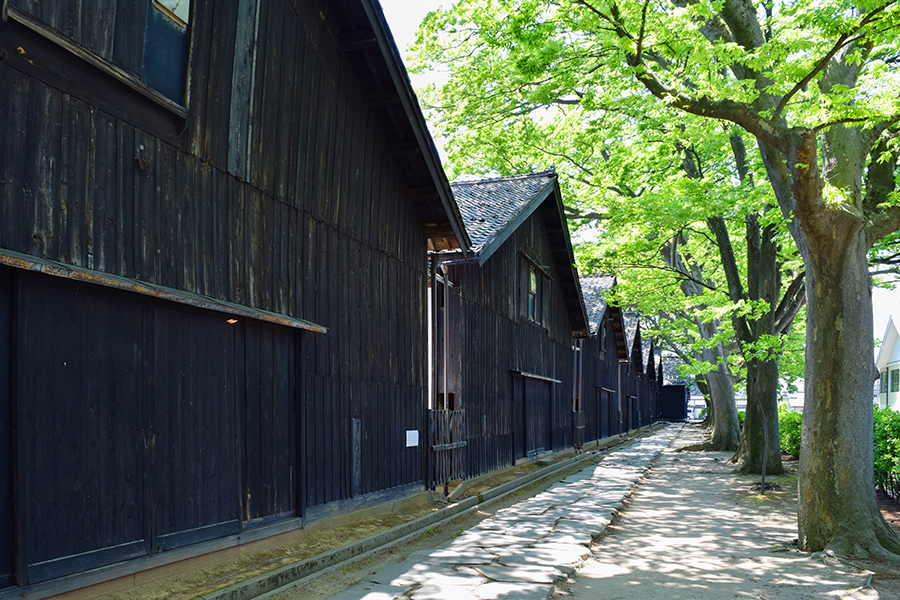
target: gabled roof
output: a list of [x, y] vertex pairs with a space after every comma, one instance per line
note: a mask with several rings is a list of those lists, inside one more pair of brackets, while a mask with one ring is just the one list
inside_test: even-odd
[[470, 181], [458, 181], [450, 184], [461, 212], [467, 232], [472, 242], [471, 251], [479, 255], [482, 265], [493, 253], [534, 211], [554, 190], [556, 179], [555, 171], [550, 170], [531, 174]]
[[894, 319], [893, 314], [889, 319], [882, 339], [882, 343], [876, 359], [876, 366], [879, 371], [885, 370], [887, 365], [900, 360], [900, 345], [897, 344], [900, 339], [900, 331], [898, 331], [898, 324]]
[[411, 186], [406, 191], [410, 204], [418, 210], [424, 221], [429, 250], [435, 251], [468, 248], [470, 244], [437, 151], [414, 92], [399, 51], [391, 34], [378, 0], [338, 0], [334, 2], [324, 2], [316, 9], [343, 54], [350, 60], [367, 96], [367, 105], [373, 118], [384, 124], [387, 138], [386, 152], [394, 161]]
[[654, 350], [654, 346], [652, 340], [642, 338], [641, 341], [642, 359], [645, 370], [650, 363], [651, 356]]
[[482, 265], [535, 213], [540, 213], [544, 220], [557, 276], [564, 293], [567, 310], [574, 334], [589, 334], [589, 325], [582, 295], [556, 173], [552, 170], [517, 176], [454, 182], [451, 187], [462, 216], [468, 236], [472, 243], [469, 247]]
[[623, 313], [623, 320], [625, 340], [627, 350], [630, 356], [634, 349], [635, 339], [637, 335], [639, 321], [638, 314], [634, 312]]
[[669, 355], [669, 360], [662, 361], [663, 377], [664, 384], [669, 385], [686, 385], [690, 386], [693, 382], [693, 378], [679, 375], [676, 367], [677, 361], [676, 357]]
[[641, 337], [639, 313], [634, 312], [624, 313], [623, 318], [628, 356], [627, 360], [634, 363], [642, 375], [646, 369], [647, 363], [646, 358], [643, 352], [643, 343]]
[[602, 321], [603, 317], [608, 305], [605, 299], [606, 293], [614, 287], [616, 280], [614, 275], [595, 275], [580, 278], [580, 283], [585, 306], [590, 324], [590, 330], [592, 334], [597, 332]]
[[605, 314], [609, 315], [616, 342], [618, 361], [629, 361], [629, 347], [627, 343], [622, 311], [618, 306], [608, 304], [605, 299], [607, 292], [617, 283], [614, 275], [595, 275], [581, 278], [580, 283], [585, 306], [589, 317], [591, 334], [597, 334]]

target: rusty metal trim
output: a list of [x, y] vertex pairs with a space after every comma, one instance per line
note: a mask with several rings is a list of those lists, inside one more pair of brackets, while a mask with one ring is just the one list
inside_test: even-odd
[[135, 293], [194, 307], [221, 312], [227, 314], [276, 324], [319, 333], [327, 333], [327, 328], [318, 324], [284, 315], [211, 298], [197, 294], [163, 286], [64, 264], [0, 248], [0, 264], [11, 267], [76, 281], [84, 282]]

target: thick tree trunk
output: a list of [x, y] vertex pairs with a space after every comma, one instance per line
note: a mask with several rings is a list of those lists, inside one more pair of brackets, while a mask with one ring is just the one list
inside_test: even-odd
[[803, 550], [819, 551], [827, 548], [844, 555], [863, 555], [893, 560], [900, 558], [900, 541], [883, 520], [876, 500], [873, 476], [873, 415], [872, 390], [874, 379], [872, 306], [865, 237], [859, 226], [856, 233], [849, 232], [844, 244], [825, 246], [812, 243], [801, 247], [807, 267], [807, 339], [805, 401], [803, 419], [799, 487], [799, 543]]
[[725, 451], [735, 450], [739, 447], [740, 434], [739, 421], [737, 415], [732, 377], [723, 364], [718, 369], [708, 372], [706, 376], [709, 383], [712, 398], [715, 405], [715, 419], [713, 425], [711, 439], [711, 449]]
[[[761, 474], [765, 456], [765, 471], [767, 475], [775, 475], [785, 473], [781, 456], [777, 412], [778, 367], [775, 361], [750, 360], [747, 369], [747, 394], [748, 400], [741, 437], [740, 447], [733, 460], [741, 462], [739, 472]], [[760, 405], [764, 412], [760, 412]]]
[[[703, 350], [703, 360], [712, 364], [716, 364], [717, 368], [704, 374], [708, 384], [712, 401], [714, 405], [715, 415], [711, 438], [711, 449], [725, 451], [738, 449], [740, 437], [740, 431], [734, 395], [734, 389], [732, 377], [727, 366], [727, 358], [724, 348], [719, 344], [711, 348]], [[699, 328], [702, 337], [707, 340], [712, 339], [714, 323], [701, 323]]]
[[705, 429], [712, 429], [715, 421], [715, 416], [714, 405], [712, 401], [709, 386], [705, 378], [697, 377], [696, 380], [697, 387], [703, 396], [707, 406], [707, 410], [701, 424]]
[[[749, 215], [746, 220], [747, 260], [747, 282], [746, 293], [751, 301], [764, 301], [769, 309], [753, 322], [738, 314], [733, 316], [733, 322], [747, 362], [747, 404], [740, 446], [733, 459], [741, 463], [739, 472], [759, 474], [782, 474], [784, 469], [781, 457], [777, 413], [778, 383], [778, 371], [777, 355], [773, 353], [762, 359], [757, 353], [759, 342], [765, 338], [776, 336], [776, 310], [781, 291], [781, 268], [777, 258], [777, 245], [775, 228], [770, 225], [761, 229], [757, 215]], [[723, 257], [723, 266], [729, 271], [729, 289], [733, 302], [743, 298], [735, 261], [724, 224], [711, 221], [721, 246], [720, 253]], [[743, 162], [741, 153], [736, 151], [737, 163]], [[738, 145], [733, 138], [732, 147]]]

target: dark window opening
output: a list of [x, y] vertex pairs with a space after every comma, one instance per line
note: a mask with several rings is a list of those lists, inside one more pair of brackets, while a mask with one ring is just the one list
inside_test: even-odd
[[439, 392], [437, 400], [438, 402], [437, 410], [447, 410], [451, 411], [458, 410], [456, 403], [455, 393], [451, 392], [445, 395], [445, 392]]
[[890, 391], [895, 392], [900, 391], [900, 369], [895, 369], [890, 372], [891, 384]]
[[148, 9], [143, 51], [142, 81], [176, 103], [185, 104], [189, 42], [190, 0], [151, 0], [148, 4]]
[[525, 317], [538, 324], [542, 324], [543, 286], [543, 276], [534, 266], [528, 266], [528, 271], [527, 288], [525, 291], [527, 299]]

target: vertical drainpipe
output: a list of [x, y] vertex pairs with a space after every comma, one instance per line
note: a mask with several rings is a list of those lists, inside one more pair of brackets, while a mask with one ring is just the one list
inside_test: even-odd
[[443, 379], [444, 401], [444, 410], [448, 409], [448, 403], [449, 394], [448, 390], [449, 354], [449, 279], [447, 275], [448, 269], [445, 263], [440, 263], [438, 267], [442, 270], [443, 278], [443, 297], [444, 301], [443, 308], [444, 333], [443, 346]]
[[437, 255], [431, 255], [431, 278], [432, 282], [431, 293], [431, 320], [430, 324], [431, 332], [431, 363], [430, 367], [432, 372], [429, 408], [433, 411], [437, 406], [437, 338], [437, 312], [438, 308], [437, 303]]

